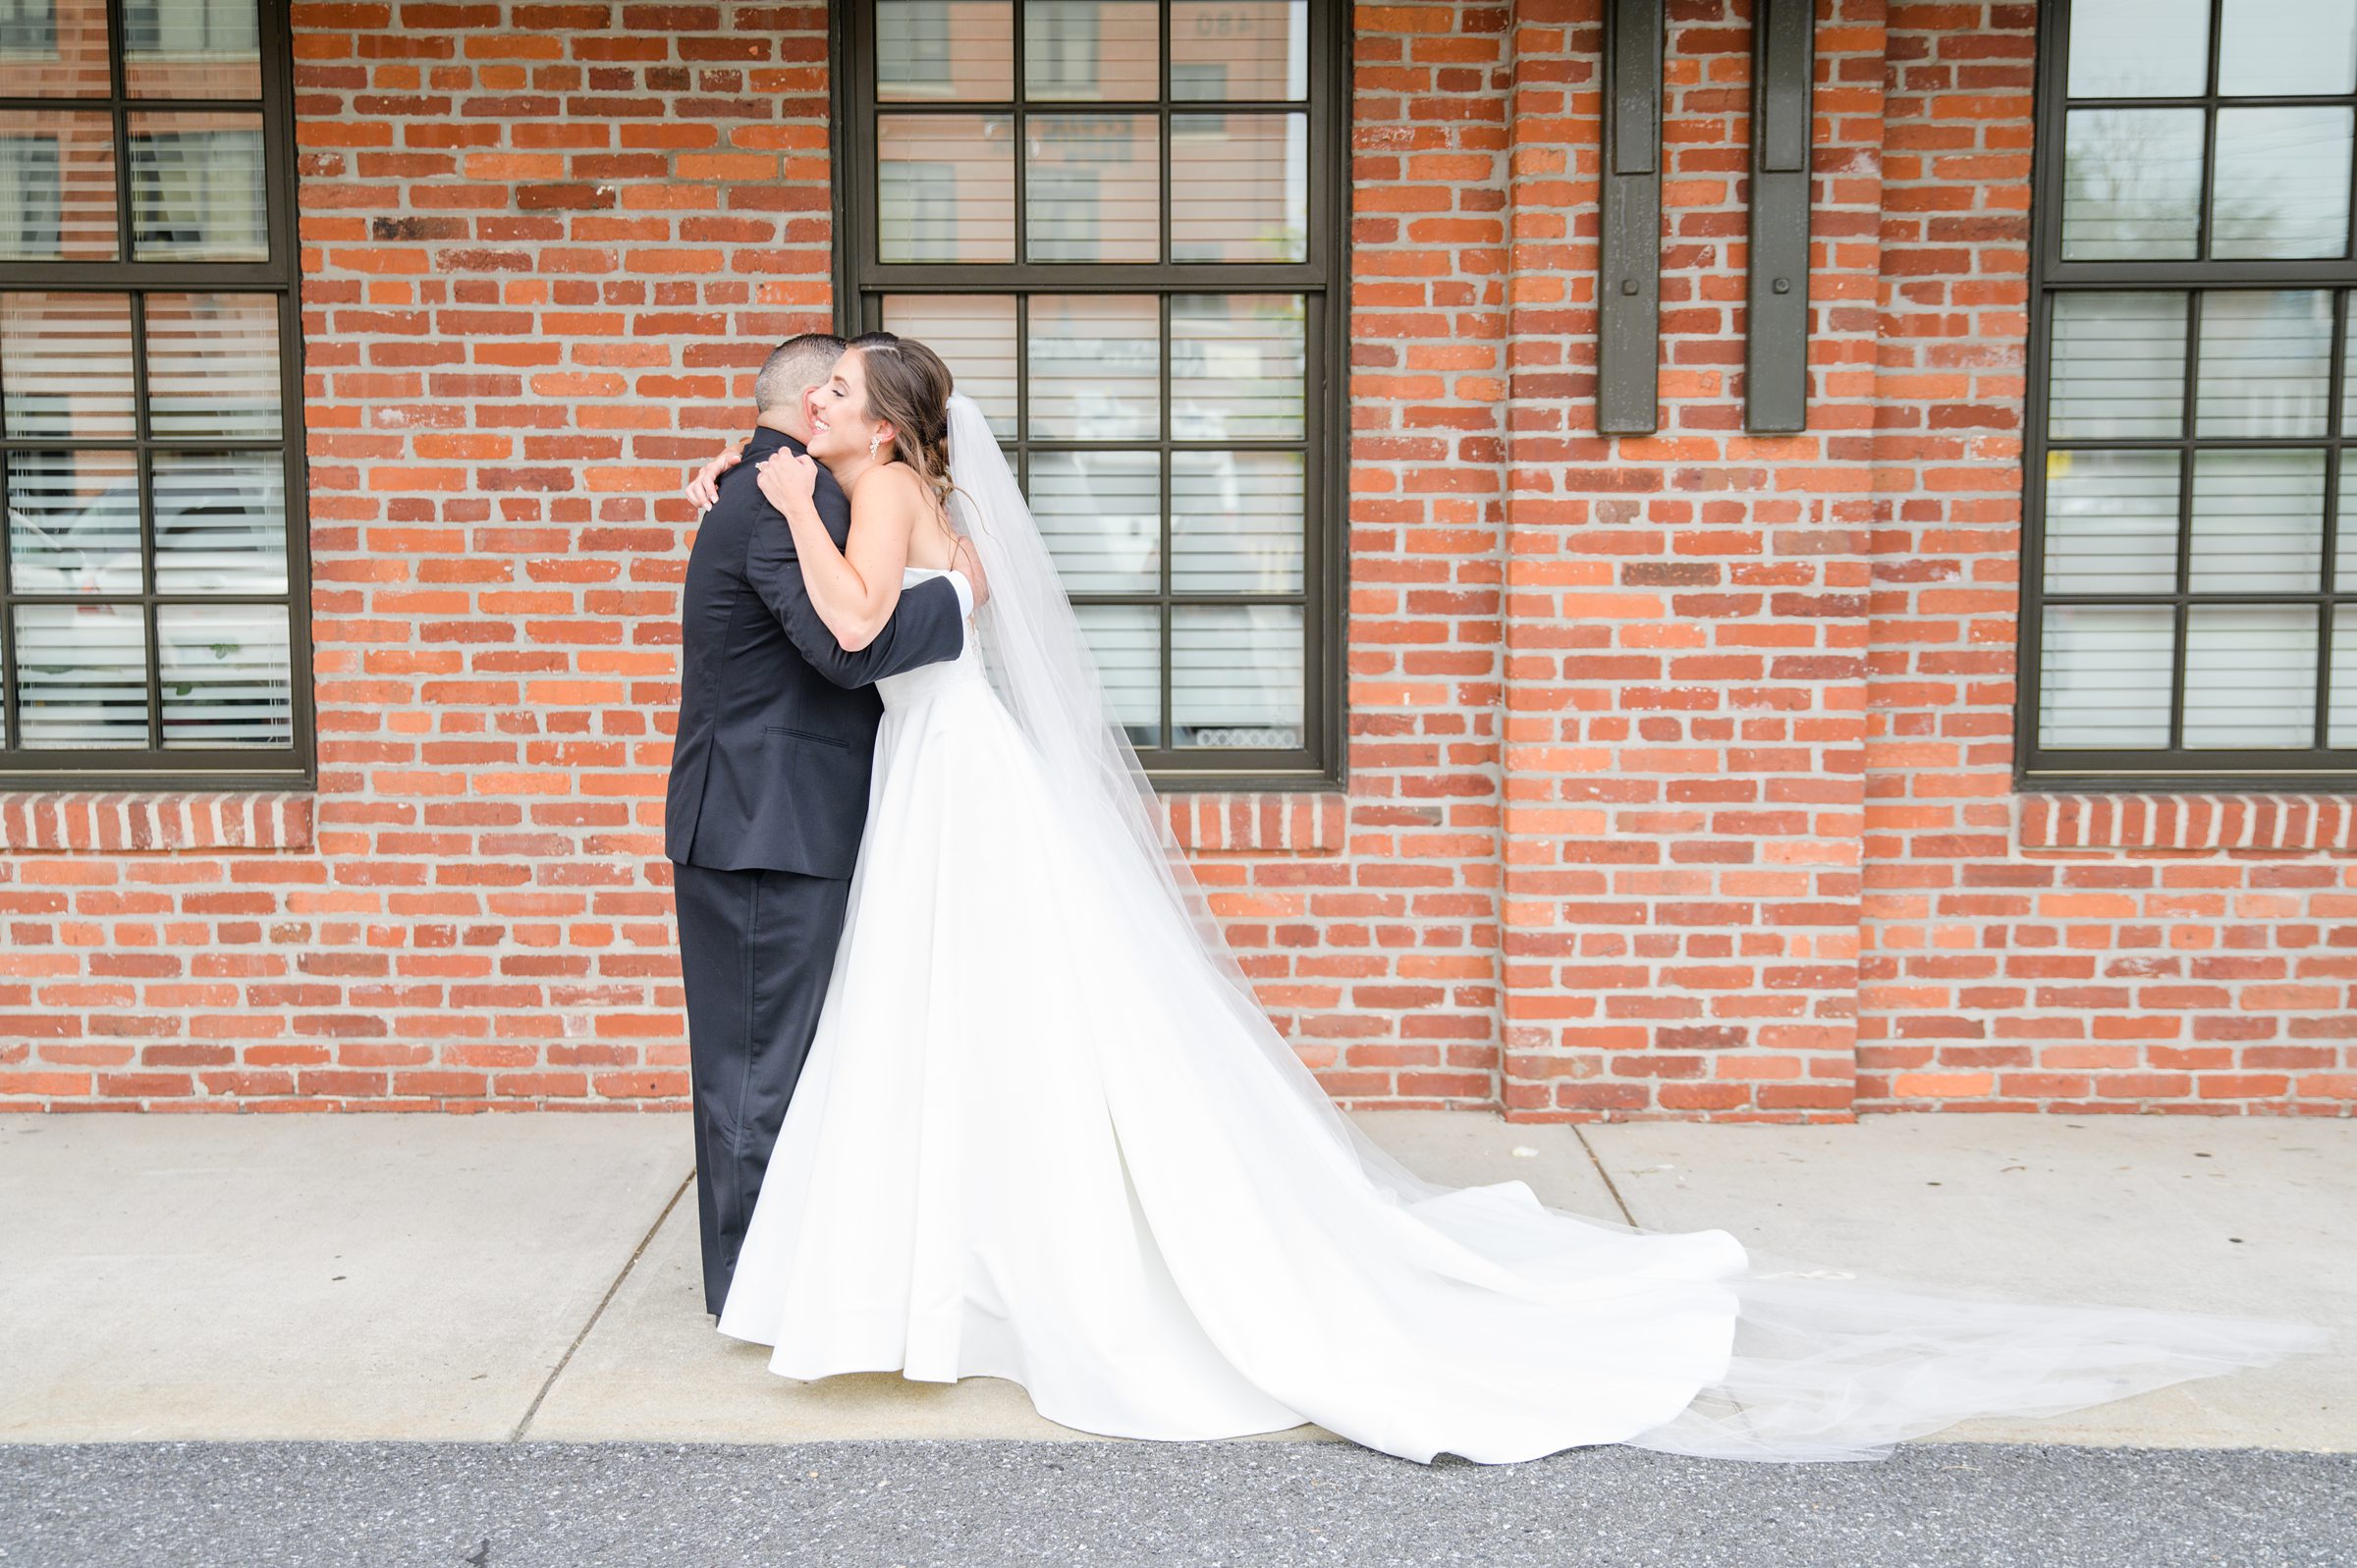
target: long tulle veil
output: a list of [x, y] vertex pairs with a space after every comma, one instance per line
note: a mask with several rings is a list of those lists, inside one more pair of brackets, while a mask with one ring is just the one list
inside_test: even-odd
[[980, 408], [960, 393], [949, 400], [954, 519], [981, 557], [990, 594], [975, 622], [991, 681], [1040, 755], [1062, 823], [1169, 900], [1174, 963], [1198, 962], [1219, 974], [1226, 1016], [1204, 1024], [1255, 1046], [1267, 1064], [1244, 1093], [1290, 1092], [1331, 1145], [1302, 1157], [1334, 1156], [1351, 1162], [1375, 1198], [1479, 1251], [1492, 1263], [1543, 1277], [1550, 1259], [1597, 1255], [1599, 1237], [1672, 1247], [1724, 1241], [1724, 1277], [1690, 1284], [1697, 1300], [1731, 1301], [1734, 1331], [1724, 1374], [1670, 1422], [1624, 1439], [1637, 1446], [1689, 1454], [1763, 1460], [1864, 1460], [1974, 1415], [2049, 1416], [2326, 1345], [2328, 1331], [2308, 1325], [2127, 1307], [2052, 1305], [1915, 1288], [1739, 1246], [1722, 1232], [1665, 1233], [1545, 1207], [1519, 1182], [1514, 1203], [1484, 1203], [1472, 1226], [1451, 1200], [1500, 1189], [1450, 1189], [1415, 1176], [1343, 1115], [1264, 1014], [1210, 910], [1123, 728], [1113, 716], [1096, 663], [1039, 530]]

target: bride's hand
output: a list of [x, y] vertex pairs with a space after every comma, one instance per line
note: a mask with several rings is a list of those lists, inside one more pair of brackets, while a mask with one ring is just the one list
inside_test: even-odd
[[741, 460], [743, 441], [736, 448], [725, 448], [689, 480], [685, 489], [685, 495], [700, 511], [707, 510], [717, 502], [717, 484], [721, 475]]
[[810, 458], [780, 451], [764, 460], [756, 469], [757, 481], [764, 495], [777, 510], [791, 515], [794, 503], [809, 506], [815, 493], [816, 462]]

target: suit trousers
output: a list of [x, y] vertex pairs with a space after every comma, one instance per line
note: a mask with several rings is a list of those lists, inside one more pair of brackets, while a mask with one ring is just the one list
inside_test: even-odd
[[850, 882], [771, 869], [724, 870], [674, 862], [673, 874], [689, 1039], [693, 1129], [705, 1309], [716, 1317], [722, 1309], [770, 1157], [814, 1037], [846, 916]]

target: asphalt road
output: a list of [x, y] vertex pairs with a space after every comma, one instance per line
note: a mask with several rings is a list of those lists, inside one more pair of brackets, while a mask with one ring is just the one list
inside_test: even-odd
[[585, 1568], [589, 1565], [819, 1565], [844, 1568], [994, 1568], [998, 1565], [1479, 1565], [1483, 1568], [1694, 1565], [1716, 1568], [2343, 1568], [2357, 1561], [2357, 1456], [2252, 1450], [2150, 1450], [1917, 1443], [1882, 1463], [1787, 1466], [1690, 1460], [1612, 1446], [1512, 1467], [1410, 1464], [1337, 1443], [1161, 1443], [854, 1442], [773, 1446], [528, 1442], [167, 1442], [0, 1446], [0, 1564], [65, 1568]]

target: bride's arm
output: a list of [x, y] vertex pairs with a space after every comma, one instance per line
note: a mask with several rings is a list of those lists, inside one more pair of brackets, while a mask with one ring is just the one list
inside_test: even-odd
[[842, 647], [854, 653], [868, 646], [890, 619], [901, 595], [901, 580], [918, 513], [920, 481], [904, 468], [890, 466], [872, 471], [856, 488], [846, 551], [838, 550], [817, 511], [814, 499], [816, 465], [811, 459], [781, 452], [766, 460], [755, 472], [764, 495], [788, 519], [812, 605]]

